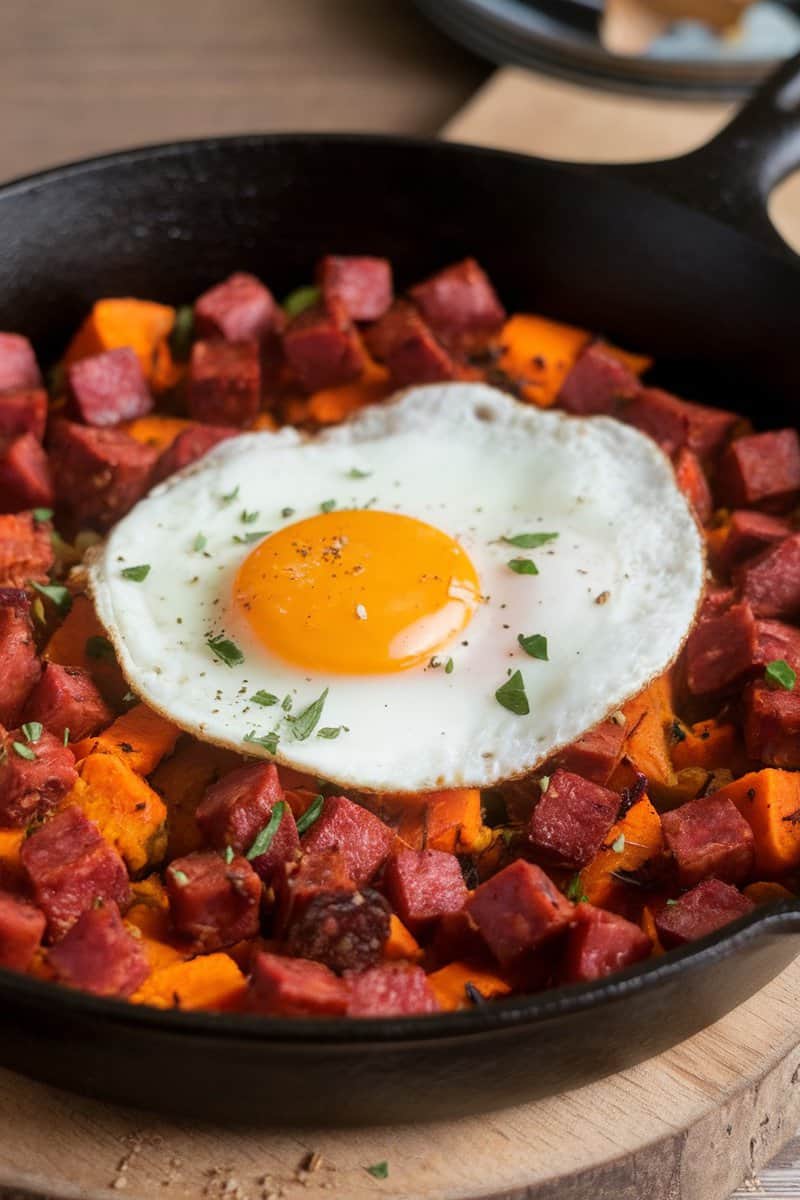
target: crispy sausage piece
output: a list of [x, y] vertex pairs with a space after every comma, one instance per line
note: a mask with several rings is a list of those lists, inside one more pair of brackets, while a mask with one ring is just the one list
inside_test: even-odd
[[547, 788], [533, 810], [529, 831], [529, 839], [536, 851], [551, 863], [574, 868], [583, 867], [595, 856], [610, 828], [615, 822], [620, 805], [619, 794], [580, 776], [559, 768], [551, 775]]
[[41, 910], [20, 897], [5, 891], [0, 891], [0, 966], [20, 971], [26, 971], [30, 966], [35, 954], [40, 947], [46, 924], [46, 918]]
[[50, 464], [58, 500], [69, 512], [78, 525], [105, 530], [126, 514], [148, 489], [153, 465], [158, 455], [154, 447], [141, 444], [121, 430], [110, 428], [98, 429], [61, 419], [55, 422], [50, 443]]
[[295, 959], [262, 952], [257, 955], [253, 964], [249, 997], [251, 1010], [259, 1013], [273, 1015], [316, 1016], [342, 1015], [347, 1011], [350, 989], [348, 982], [338, 977], [323, 964], [302, 959]]
[[659, 389], [645, 387], [625, 409], [621, 418], [651, 436], [670, 457], [683, 447], [689, 448], [701, 461], [713, 457], [720, 451], [733, 427], [739, 419], [735, 413], [686, 401]]
[[716, 487], [719, 503], [730, 508], [757, 508], [767, 512], [782, 513], [791, 509], [800, 500], [800, 439], [795, 429], [788, 428], [739, 438], [732, 442], [720, 460], [716, 481]]
[[272, 331], [281, 327], [282, 313], [271, 292], [257, 277], [245, 272], [237, 272], [202, 294], [194, 304], [194, 316], [196, 335], [202, 339], [221, 338], [228, 342], [261, 341]]
[[785, 519], [750, 510], [736, 510], [731, 515], [728, 533], [720, 553], [720, 567], [728, 573], [745, 560], [753, 557], [768, 547], [790, 535], [792, 531], [791, 527]]
[[357, 886], [367, 883], [372, 879], [389, 856], [395, 839], [392, 830], [374, 814], [343, 796], [332, 796], [325, 800], [320, 815], [303, 839], [304, 851], [315, 852], [333, 846], [338, 846], [344, 857], [349, 874]]
[[54, 501], [54, 488], [47, 456], [35, 434], [28, 432], [0, 441], [0, 512], [19, 512], [26, 509], [51, 506]]
[[590, 344], [581, 354], [567, 376], [557, 400], [562, 408], [575, 415], [614, 415], [619, 410], [621, 401], [631, 399], [641, 390], [641, 383], [625, 364], [598, 344]]
[[398, 917], [413, 933], [427, 928], [445, 914], [456, 912], [464, 907], [468, 894], [457, 856], [445, 851], [400, 849], [389, 859], [384, 876], [384, 889]]
[[0, 728], [0, 825], [18, 827], [47, 816], [71, 789], [77, 777], [74, 757], [71, 750], [49, 732], [44, 731], [34, 743], [29, 742], [21, 728], [7, 731]]
[[736, 604], [719, 615], [701, 619], [691, 633], [686, 645], [687, 686], [693, 695], [712, 695], [736, 684], [752, 669], [756, 651], [756, 624], [749, 603]]
[[733, 571], [733, 579], [743, 600], [748, 600], [756, 617], [790, 618], [800, 614], [800, 534], [796, 533], [774, 544], [752, 559], [748, 560]]
[[240, 342], [210, 341], [196, 341], [192, 347], [187, 384], [187, 401], [190, 415], [195, 420], [216, 426], [242, 427], [251, 424], [260, 409], [261, 377], [259, 346], [255, 340]]
[[648, 957], [652, 948], [651, 941], [639, 926], [617, 914], [597, 908], [587, 903], [580, 903], [575, 909], [573, 922], [569, 930], [563, 968], [565, 982], [580, 982], [598, 979]]
[[439, 1011], [439, 1004], [423, 970], [417, 966], [401, 964], [387, 964], [374, 967], [351, 978], [351, 993], [347, 1012], [349, 1016], [362, 1018], [413, 1015]]
[[784, 768], [800, 768], [800, 693], [771, 688], [764, 682], [756, 681], [745, 691], [744, 708], [744, 729], [747, 751], [750, 756], [769, 766]]
[[11, 438], [30, 432], [38, 441], [42, 441], [45, 432], [48, 404], [47, 392], [42, 388], [32, 387], [8, 392], [0, 393], [0, 438]]
[[30, 596], [20, 588], [0, 588], [0, 661], [3, 673], [3, 682], [0, 688], [0, 726], [11, 727], [20, 721], [25, 702], [41, 674], [41, 665], [37, 655], [30, 614]]
[[89, 425], [100, 427], [111, 426], [146, 415], [153, 407], [153, 401], [137, 355], [132, 348], [124, 346], [80, 359], [67, 367], [67, 382], [73, 410], [78, 419]]
[[221, 442], [237, 435], [242, 431], [232, 426], [222, 426], [198, 424], [196, 426], [184, 429], [169, 446], [164, 449], [155, 464], [152, 475], [152, 484], [158, 483], [202, 458], [212, 449]]
[[666, 844], [677, 865], [679, 881], [682, 887], [688, 888], [711, 876], [733, 884], [741, 883], [750, 875], [754, 862], [754, 837], [750, 827], [731, 800], [711, 795], [691, 801], [662, 815], [662, 826]]
[[401, 300], [395, 302], [367, 333], [367, 341], [370, 352], [387, 366], [393, 386], [398, 387], [456, 379], [459, 374], [458, 366], [439, 342], [430, 328], [412, 305]]
[[750, 912], [755, 907], [753, 902], [732, 885], [716, 879], [707, 879], [698, 884], [675, 901], [655, 907], [653, 913], [657, 932], [664, 948], [671, 948], [710, 934], [730, 922]]
[[135, 991], [148, 975], [150, 970], [144, 949], [126, 928], [121, 918], [118, 906], [112, 900], [84, 911], [64, 937], [49, 951], [48, 960], [61, 983], [101, 996], [127, 997]]
[[195, 853], [172, 861], [164, 874], [173, 926], [178, 934], [202, 952], [208, 952], [256, 935], [259, 931], [259, 911], [262, 889], [261, 881], [247, 860], [241, 857], [234, 857], [229, 863], [216, 853]]
[[457, 342], [465, 336], [487, 335], [499, 330], [505, 320], [505, 311], [487, 275], [474, 258], [467, 258], [442, 270], [408, 290], [409, 294], [427, 323], [443, 339]]
[[479, 886], [467, 902], [466, 909], [500, 965], [511, 965], [523, 961], [529, 953], [564, 931], [572, 919], [573, 907], [542, 869], [519, 858]]
[[356, 892], [320, 892], [294, 918], [287, 929], [286, 944], [289, 955], [320, 961], [339, 975], [347, 971], [360, 971], [374, 965], [381, 959], [390, 928], [390, 908], [385, 898], [373, 889], [365, 888]]
[[42, 380], [33, 349], [28, 339], [21, 335], [7, 332], [0, 332], [0, 392], [30, 388], [37, 388], [41, 386]]
[[326, 300], [335, 299], [341, 303], [350, 319], [354, 321], [372, 321], [380, 318], [390, 305], [393, 298], [392, 268], [389, 259], [365, 256], [335, 256], [329, 255], [322, 258], [317, 265], [316, 278]]
[[77, 742], [96, 733], [112, 723], [114, 714], [105, 702], [88, 672], [80, 668], [46, 662], [40, 679], [28, 697], [24, 709], [24, 721], [39, 721], [49, 733], [61, 740], [68, 731], [68, 741]]
[[289, 322], [283, 337], [283, 346], [287, 361], [303, 389], [310, 394], [321, 389], [339, 386], [357, 379], [363, 372], [366, 362], [362, 344], [342, 302], [337, 297], [331, 297], [303, 310]]

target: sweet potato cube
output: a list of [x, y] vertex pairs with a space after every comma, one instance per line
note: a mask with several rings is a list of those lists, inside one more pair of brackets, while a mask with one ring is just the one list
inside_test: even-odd
[[610, 829], [598, 854], [580, 873], [580, 889], [592, 904], [604, 908], [615, 908], [624, 901], [625, 885], [619, 877], [619, 871], [637, 872], [661, 854], [663, 845], [661, 818], [646, 796], [631, 807], [621, 820]]
[[392, 906], [402, 921], [415, 933], [429, 926], [443, 915], [463, 909], [468, 894], [458, 860], [453, 854], [435, 850], [399, 850], [390, 859], [385, 870], [384, 886]]
[[800, 775], [786, 770], [767, 768], [743, 776], [714, 793], [714, 798], [722, 798], [733, 803], [752, 830], [755, 842], [755, 871], [768, 876], [785, 874], [800, 867]]
[[573, 906], [561, 893], [541, 868], [519, 859], [479, 886], [467, 902], [466, 909], [498, 962], [504, 966], [519, 962], [530, 952], [563, 931], [572, 919]]
[[509, 982], [497, 974], [464, 962], [455, 961], [428, 975], [428, 983], [437, 999], [441, 1011], [456, 1011], [475, 1007], [475, 992], [484, 1001], [509, 994], [512, 989]]
[[616, 914], [595, 907], [587, 903], [580, 903], [575, 909], [573, 922], [569, 931], [563, 967], [565, 982], [580, 982], [598, 979], [648, 957], [652, 949], [651, 940], [639, 926]]
[[312, 853], [337, 845], [344, 856], [348, 871], [357, 887], [370, 881], [387, 859], [394, 843], [394, 835], [387, 825], [375, 815], [362, 806], [354, 803], [344, 796], [327, 797], [319, 816], [303, 839], [303, 850]]
[[688, 888], [710, 876], [732, 883], [740, 883], [750, 875], [754, 861], [754, 840], [752, 830], [731, 800], [717, 794], [697, 799], [662, 815], [662, 826], [666, 845], [677, 865], [679, 881], [682, 887]]
[[[651, 683], [645, 690], [625, 704], [621, 710], [625, 719], [625, 738], [623, 752], [635, 768], [646, 776], [650, 788], [671, 787], [675, 781], [666, 732], [674, 720], [670, 675], [666, 673]], [[615, 782], [612, 776], [611, 785]]]
[[672, 747], [672, 761], [677, 772], [688, 768], [699, 767], [711, 771], [717, 768], [731, 767], [741, 756], [737, 727], [730, 722], [721, 722], [714, 719], [694, 723], [690, 728], [676, 726], [680, 731], [680, 739], [675, 741]]
[[150, 774], [164, 757], [172, 751], [180, 734], [180, 729], [142, 702], [130, 708], [99, 734], [81, 741], [73, 747], [76, 757], [80, 759], [95, 753], [113, 754], [120, 759], [133, 771], [144, 776]]
[[180, 739], [173, 754], [162, 762], [150, 778], [150, 784], [163, 799], [167, 809], [168, 842], [166, 855], [170, 859], [183, 856], [201, 848], [203, 837], [195, 818], [197, 807], [207, 789], [243, 762], [231, 751], [195, 740], [187, 735]]
[[130, 998], [134, 1002], [162, 1009], [173, 1008], [189, 1011], [203, 1010], [226, 1011], [241, 1009], [247, 994], [247, 983], [241, 970], [227, 953], [213, 953], [196, 957], [190, 960], [170, 963], [153, 972]]
[[97, 301], [67, 349], [64, 360], [66, 366], [88, 356], [121, 347], [130, 347], [135, 351], [146, 379], [153, 385], [161, 363], [161, 353], [175, 323], [175, 309], [158, 303], [130, 298], [107, 298]]
[[45, 649], [44, 659], [66, 666], [78, 667], [89, 674], [108, 703], [113, 707], [118, 706], [128, 691], [128, 686], [117, 662], [114, 652], [96, 615], [93, 604], [86, 595], [78, 594], [73, 597], [71, 609], [61, 624], [53, 633]]
[[563, 769], [557, 769], [550, 778], [547, 788], [534, 808], [529, 829], [529, 838], [536, 852], [549, 861], [559, 865], [575, 868], [583, 867], [594, 857], [615, 820], [620, 806], [620, 798], [617, 793]]
[[655, 907], [653, 914], [658, 935], [665, 948], [671, 948], [705, 936], [752, 911], [754, 907], [753, 902], [732, 885], [716, 879], [706, 879], [674, 901]]
[[555, 403], [569, 375], [590, 339], [589, 332], [530, 314], [515, 314], [504, 325], [499, 335], [500, 353], [498, 367], [520, 391], [522, 398], [544, 408]]
[[398, 960], [417, 961], [422, 958], [423, 952], [419, 944], [413, 936], [393, 912], [390, 916], [389, 935], [383, 947], [384, 957], [388, 960]]
[[683, 447], [678, 453], [675, 463], [676, 482], [688, 500], [699, 522], [704, 525], [710, 521], [713, 513], [713, 501], [707, 477], [697, 456], [687, 447]]
[[78, 763], [78, 777], [67, 799], [68, 803], [78, 806], [97, 827], [105, 838], [120, 854], [132, 875], [140, 873], [146, 868], [158, 864], [163, 858], [166, 846], [166, 807], [156, 792], [121, 758], [113, 754], [91, 753]]

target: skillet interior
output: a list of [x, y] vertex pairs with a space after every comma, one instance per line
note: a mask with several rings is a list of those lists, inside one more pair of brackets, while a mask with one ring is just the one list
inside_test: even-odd
[[[726, 226], [603, 172], [442, 143], [371, 137], [286, 136], [205, 141], [127, 153], [57, 170], [0, 189], [0, 327], [28, 333], [44, 361], [55, 357], [95, 297], [129, 293], [183, 303], [234, 269], [245, 267], [266, 278], [278, 295], [309, 276], [314, 260], [325, 251], [384, 254], [397, 264], [400, 286], [451, 260], [471, 253], [485, 265], [508, 306], [535, 309], [587, 326], [659, 357], [661, 378], [688, 396], [746, 412], [760, 427], [794, 424], [800, 372], [796, 345], [800, 271]], [[219, 1119], [346, 1122], [411, 1119], [484, 1109], [573, 1085], [646, 1057], [698, 1029], [746, 998], [790, 961], [798, 949], [800, 905], [790, 904], [758, 913], [688, 949], [612, 980], [504, 1002], [477, 1011], [415, 1020], [288, 1022], [134, 1009], [0, 971], [2, 1062], [38, 1077], [111, 1099]]]

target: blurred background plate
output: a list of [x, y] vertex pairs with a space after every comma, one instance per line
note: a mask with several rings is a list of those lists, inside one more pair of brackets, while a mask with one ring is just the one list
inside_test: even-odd
[[598, 22], [602, 0], [414, 0], [418, 8], [447, 35], [492, 62], [547, 70], [595, 85], [700, 99], [742, 96], [783, 59], [800, 51], [800, 6], [775, 0], [762, 0], [746, 11], [735, 35], [717, 36], [696, 22], [680, 22], [652, 45], [646, 54], [624, 57], [607, 52], [598, 38]]

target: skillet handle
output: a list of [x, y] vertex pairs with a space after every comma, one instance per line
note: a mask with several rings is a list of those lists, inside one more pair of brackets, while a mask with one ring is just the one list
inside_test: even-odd
[[775, 71], [725, 128], [703, 147], [678, 158], [614, 168], [616, 173], [624, 173], [632, 182], [667, 195], [732, 226], [796, 261], [797, 257], [779, 235], [768, 215], [768, 199], [773, 188], [800, 165], [800, 53]]

